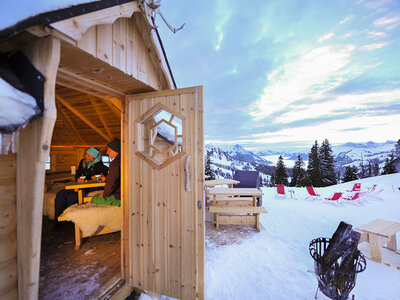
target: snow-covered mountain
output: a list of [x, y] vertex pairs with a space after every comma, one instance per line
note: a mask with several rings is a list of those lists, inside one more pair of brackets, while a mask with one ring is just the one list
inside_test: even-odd
[[263, 158], [259, 155], [247, 150], [246, 150], [241, 146], [237, 144], [233, 146], [226, 146], [221, 148], [221, 150], [225, 151], [231, 157], [235, 160], [246, 161], [246, 162], [264, 164], [270, 164], [271, 162]]
[[[275, 166], [280, 154], [284, 158], [284, 162], [287, 168], [292, 168], [299, 154], [302, 158], [307, 166], [308, 160], [308, 153], [284, 151], [280, 152], [268, 150], [260, 151], [256, 153], [246, 150], [240, 145], [217, 147], [207, 143], [206, 150], [211, 151], [211, 163], [218, 166], [225, 166], [229, 172], [232, 161], [238, 169], [246, 168], [251, 169], [254, 164], [269, 166]], [[394, 149], [396, 143], [394, 140], [381, 143], [370, 142], [364, 143], [346, 143], [341, 145], [331, 146], [336, 163], [335, 164], [336, 168], [341, 169], [347, 166], [352, 165], [359, 167], [362, 162], [366, 166], [370, 161], [373, 166], [377, 162], [382, 169], [385, 160]]]
[[368, 142], [366, 143], [348, 143], [332, 147], [337, 166], [343, 166], [354, 165], [359, 166], [362, 162], [365, 166], [369, 161], [372, 164], [378, 163], [382, 167], [386, 159], [390, 153], [394, 150], [396, 142], [392, 141], [387, 141], [383, 143]]

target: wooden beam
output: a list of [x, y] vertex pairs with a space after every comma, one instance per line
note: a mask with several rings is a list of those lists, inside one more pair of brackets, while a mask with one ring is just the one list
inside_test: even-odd
[[78, 111], [73, 107], [65, 100], [63, 98], [56, 94], [55, 96], [57, 100], [67, 108], [73, 113], [77, 116], [85, 123], [101, 136], [107, 141], [109, 140], [109, 137], [105, 134], [90, 121]]
[[85, 144], [85, 142], [80, 135], [76, 129], [72, 121], [67, 114], [64, 113], [60, 106], [61, 105], [57, 105], [57, 112], [59, 112], [61, 116], [67, 124], [68, 126], [73, 132], [78, 139], [81, 144]]
[[[117, 109], [119, 108], [117, 107], [111, 102], [105, 99], [101, 98], [99, 98], [112, 112], [120, 118], [121, 118], [121, 110]], [[116, 100], [118, 100], [117, 98]]]
[[140, 11], [138, 1], [135, 1], [104, 9], [96, 11], [79, 16], [56, 22], [51, 24], [51, 26], [75, 40], [77, 40], [91, 27], [95, 25], [104, 24], [110, 24], [114, 23], [116, 19], [123, 17], [128, 18], [132, 16], [135, 11]]
[[67, 87], [88, 94], [93, 95], [100, 98], [108, 99], [117, 105], [119, 100], [119, 107], [121, 110], [121, 100], [124, 100], [125, 94], [115, 89], [98, 82], [69, 71], [59, 67], [57, 75], [57, 84], [61, 86]]
[[45, 163], [49, 155], [52, 136], [57, 113], [54, 99], [55, 91], [55, 80], [60, 58], [60, 41], [51, 37], [47, 37], [27, 45], [23, 52], [27, 58], [46, 78], [44, 85], [44, 109], [43, 116], [30, 123], [20, 131], [17, 159], [17, 251], [18, 273], [18, 299], [37, 299], [39, 290], [40, 255], [43, 211], [43, 200], [45, 180]]
[[108, 135], [111, 141], [114, 138], [110, 130], [105, 121], [105, 120], [100, 111], [97, 104], [96, 105], [96, 100], [93, 96], [89, 95], [88, 96], [89, 98], [96, 112], [96, 113], [99, 117], [101, 121], [103, 126], [107, 132]]

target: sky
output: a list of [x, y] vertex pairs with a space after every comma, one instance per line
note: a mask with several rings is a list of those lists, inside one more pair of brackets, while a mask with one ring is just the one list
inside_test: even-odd
[[294, 150], [298, 147], [311, 147], [316, 139], [320, 144], [326, 138], [333, 145], [349, 142], [382, 142], [399, 139], [400, 117], [400, 0], [275, 1], [251, 1], [195, 0], [191, 1], [175, 0], [163, 0], [160, 9], [167, 21], [175, 28], [185, 23], [184, 29], [173, 34], [158, 15], [156, 21], [178, 88], [200, 85], [204, 86], [205, 115], [204, 119], [205, 143], [220, 145], [240, 144], [249, 150]]

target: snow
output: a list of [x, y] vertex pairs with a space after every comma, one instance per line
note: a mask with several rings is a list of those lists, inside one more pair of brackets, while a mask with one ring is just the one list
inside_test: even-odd
[[[281, 155], [282, 154], [277, 154], [279, 155], [272, 155], [262, 156], [262, 158], [271, 162], [273, 163], [269, 165], [277, 166], [276, 165]], [[282, 156], [283, 158], [284, 163], [287, 168], [293, 168], [297, 159], [296, 157], [296, 160], [290, 159], [293, 156], [291, 155], [289, 156]], [[306, 167], [308, 163], [308, 160], [303, 160], [303, 161]]]
[[56, 0], [58, 1], [50, 0], [33, 1], [27, 0], [19, 0], [18, 2], [12, 1], [3, 1], [1, 5], [2, 7], [2, 11], [8, 13], [2, 13], [0, 20], [0, 31], [6, 28], [14, 25], [20, 21], [39, 14], [56, 10], [62, 9], [71, 6], [90, 2], [94, 1], [82, 0]]
[[[313, 270], [313, 260], [308, 251], [308, 247], [311, 240], [318, 237], [331, 237], [340, 222], [344, 221], [356, 227], [378, 218], [400, 222], [400, 192], [397, 188], [400, 184], [400, 174], [393, 174], [359, 180], [364, 188], [377, 184], [377, 189], [384, 189], [379, 195], [381, 199], [369, 198], [365, 206], [359, 206], [348, 204], [344, 206], [336, 206], [320, 201], [310, 201], [304, 200], [307, 194], [305, 188], [292, 188], [297, 199], [275, 200], [275, 188], [263, 188], [263, 205], [267, 210], [269, 214], [263, 214], [260, 219], [262, 226], [261, 232], [250, 234], [244, 237], [240, 241], [221, 246], [208, 236], [206, 238], [205, 267], [205, 289], [206, 299], [314, 299], [317, 283], [315, 275], [307, 270]], [[367, 267], [365, 271], [358, 274], [355, 287], [350, 294], [355, 294], [356, 299], [400, 299], [400, 270], [378, 263], [367, 260]], [[316, 189], [322, 196], [327, 197], [338, 191], [345, 191], [352, 188], [354, 181], [329, 187]], [[221, 234], [229, 234], [228, 226], [221, 226]], [[319, 291], [318, 299], [328, 299]]]
[[33, 97], [26, 93], [20, 91], [9, 84], [0, 77], [0, 110], [2, 113], [0, 116], [0, 128], [8, 126], [16, 126], [25, 124], [31, 117], [40, 112], [40, 110], [37, 106], [36, 101]]

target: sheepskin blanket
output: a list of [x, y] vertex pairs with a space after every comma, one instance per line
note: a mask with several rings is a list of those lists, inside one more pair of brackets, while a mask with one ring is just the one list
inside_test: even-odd
[[121, 230], [122, 226], [122, 212], [121, 207], [116, 206], [102, 205], [91, 203], [90, 202], [80, 205], [73, 205], [69, 207], [64, 211], [63, 216], [69, 221], [71, 221], [78, 225], [84, 234], [84, 235], [91, 236], [95, 234], [99, 227], [104, 226], [116, 231]]
[[[46, 192], [44, 193], [43, 212], [43, 216], [47, 216], [49, 219], [54, 220], [55, 218], [55, 200], [57, 191], [49, 191], [51, 192]], [[97, 191], [93, 191], [84, 196], [91, 197], [102, 192], [104, 190], [99, 190]]]
[[43, 212], [43, 216], [47, 216], [49, 219], [54, 220], [55, 210], [55, 204], [56, 192], [46, 192], [44, 193]]

